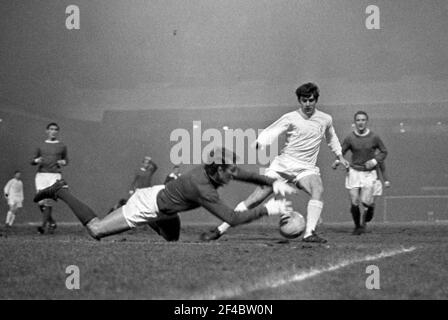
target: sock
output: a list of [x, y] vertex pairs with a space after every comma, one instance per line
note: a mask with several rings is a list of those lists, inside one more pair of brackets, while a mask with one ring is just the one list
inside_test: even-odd
[[307, 211], [307, 218], [306, 229], [304, 237], [306, 237], [310, 236], [315, 229], [316, 226], [319, 220], [323, 207], [323, 202], [318, 200], [313, 200], [313, 199], [308, 202]]
[[60, 199], [68, 205], [72, 211], [80, 221], [84, 226], [93, 219], [97, 217], [97, 216], [93, 210], [74, 196], [66, 189], [62, 188], [57, 194], [58, 198]]
[[225, 222], [223, 223], [217, 228], [220, 233], [221, 234], [225, 233], [231, 226], [227, 223]]
[[10, 218], [9, 225], [12, 226], [14, 222], [16, 215], [15, 214], [11, 212], [11, 217]]
[[49, 217], [51, 214], [51, 207], [46, 206], [42, 206], [42, 228], [45, 228], [48, 222], [49, 218]]
[[51, 225], [55, 225], [56, 223], [52, 216], [52, 210], [51, 208], [50, 213], [48, 219], [49, 224]]
[[367, 206], [366, 204], [365, 206], [366, 210], [365, 217], [365, 222], [369, 222], [373, 219], [375, 207], [375, 205], [374, 204]]
[[6, 225], [10, 225], [10, 222], [12, 213], [13, 212], [9, 211], [8, 210], [6, 219], [5, 223]]
[[350, 209], [352, 216], [356, 229], [360, 227], [360, 219], [361, 217], [360, 210], [359, 206], [355, 205], [352, 204], [351, 207], [351, 211]]

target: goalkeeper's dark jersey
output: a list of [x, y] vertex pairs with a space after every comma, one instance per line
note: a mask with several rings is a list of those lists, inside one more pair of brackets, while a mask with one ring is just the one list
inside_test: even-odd
[[[208, 176], [205, 170], [204, 166], [198, 166], [187, 173], [181, 176], [177, 179], [169, 182], [164, 189], [160, 191], [157, 197], [157, 203], [160, 215], [172, 215], [179, 212], [194, 209], [199, 207], [203, 207], [220, 219], [232, 225], [247, 223], [267, 214], [267, 209], [263, 206], [241, 212], [235, 213], [233, 209], [224, 204], [220, 198], [217, 189], [220, 186]], [[234, 179], [259, 185], [266, 185], [271, 186], [275, 180], [255, 173], [245, 171], [238, 167], [238, 171]]]

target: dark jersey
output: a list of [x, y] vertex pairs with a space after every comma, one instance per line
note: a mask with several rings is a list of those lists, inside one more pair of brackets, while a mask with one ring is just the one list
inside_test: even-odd
[[151, 181], [155, 170], [152, 168], [145, 169], [141, 168], [135, 173], [134, 180], [131, 186], [131, 190], [134, 190], [140, 188], [146, 188], [152, 186], [152, 182]]
[[[232, 225], [247, 223], [267, 214], [267, 209], [263, 206], [242, 212], [235, 213], [233, 209], [224, 204], [220, 198], [217, 190], [219, 186], [207, 175], [204, 166], [199, 166], [167, 184], [165, 188], [160, 191], [157, 197], [157, 205], [161, 214], [171, 215], [183, 211], [191, 210], [199, 207], [203, 207], [220, 219]], [[260, 185], [272, 185], [275, 180], [255, 173], [248, 172], [238, 168], [237, 174], [233, 179]]]
[[[31, 163], [33, 165], [38, 165], [38, 172], [51, 173], [61, 173], [61, 166], [56, 162], [59, 160], [65, 160], [68, 165], [68, 156], [67, 147], [62, 143], [58, 141], [56, 142], [50, 142], [46, 141], [39, 145], [35, 152], [34, 157]], [[34, 160], [42, 156], [42, 162], [38, 164]]]
[[[348, 135], [344, 140], [342, 146], [342, 153], [345, 155], [346, 152], [350, 150], [352, 154], [351, 158], [351, 162], [350, 166], [357, 170], [362, 171], [369, 171], [373, 169], [366, 169], [365, 164], [368, 160], [376, 159], [379, 164], [384, 161], [387, 155], [387, 150], [379, 136], [374, 133], [371, 130], [367, 135], [363, 136], [358, 135], [354, 132]], [[377, 150], [380, 152], [375, 152]]]
[[178, 179], [181, 175], [181, 174], [170, 173], [166, 178], [164, 182], [164, 184], [166, 184], [171, 181], [174, 180]]

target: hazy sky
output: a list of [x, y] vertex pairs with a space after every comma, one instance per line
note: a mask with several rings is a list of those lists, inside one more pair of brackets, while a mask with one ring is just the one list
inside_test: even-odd
[[[70, 117], [97, 119], [105, 109], [148, 109], [152, 108], [273, 105], [295, 105], [294, 89], [303, 82], [314, 81], [321, 87], [322, 97], [321, 102], [328, 105], [385, 102], [429, 102], [448, 101], [448, 2], [444, 0], [400, 0], [378, 1], [348, 0], [264, 0], [180, 0], [176, 1], [80, 0], [69, 1], [53, 0], [1, 0], [0, 5], [0, 109], [19, 109], [34, 113], [55, 113]], [[380, 8], [380, 30], [367, 30], [365, 8], [372, 3]], [[67, 30], [65, 9], [72, 3], [80, 8], [80, 30]]]

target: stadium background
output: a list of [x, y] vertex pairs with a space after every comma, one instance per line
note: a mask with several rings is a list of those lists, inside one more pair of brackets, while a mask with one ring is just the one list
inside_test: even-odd
[[[16, 222], [40, 221], [40, 214], [32, 202], [35, 168], [29, 165], [35, 146], [45, 138], [45, 126], [54, 120], [61, 125], [61, 140], [67, 144], [71, 162], [63, 173], [75, 193], [100, 212], [105, 212], [126, 193], [134, 172], [144, 155], [151, 155], [159, 166], [153, 182], [162, 182], [172, 167], [169, 156], [174, 143], [169, 140], [170, 133], [178, 127], [192, 132], [192, 121], [200, 120], [203, 128], [262, 128], [284, 113], [296, 109], [295, 88], [303, 82], [314, 81], [320, 86], [322, 96], [318, 104], [333, 116], [336, 130], [341, 140], [350, 132], [353, 113], [362, 108], [371, 116], [371, 127], [381, 135], [390, 153], [386, 163], [392, 185], [387, 196], [413, 195], [426, 196], [447, 194], [448, 165], [446, 144], [448, 132], [448, 46], [446, 39], [448, 7], [444, 1], [375, 1], [381, 12], [381, 30], [367, 30], [364, 25], [366, 8], [371, 1], [230, 1], [220, 2], [198, 1], [11, 1], [1, 2], [0, 19], [0, 135], [1, 157], [0, 182], [4, 185], [16, 169], [22, 170], [26, 196], [24, 212]], [[329, 167], [332, 158], [326, 146], [322, 146], [319, 162], [324, 180], [326, 205], [323, 215], [324, 221], [335, 222], [351, 220], [347, 211], [348, 201], [342, 171], [333, 172]], [[414, 201], [394, 200], [389, 203], [388, 221], [426, 220], [428, 212], [434, 212], [433, 219], [448, 220], [448, 199], [431, 199]], [[65, 29], [65, 9], [70, 3], [80, 6], [81, 30]], [[228, 204], [235, 204], [253, 189], [235, 182], [232, 188], [221, 191]], [[211, 221], [212, 217], [201, 211], [183, 214], [183, 219], [192, 222]], [[56, 219], [60, 221], [76, 221], [64, 206], [58, 203]], [[303, 196], [294, 202], [299, 211], [304, 211]], [[379, 201], [377, 219], [381, 220], [383, 202]], [[6, 203], [0, 202], [0, 212], [6, 213]]]

